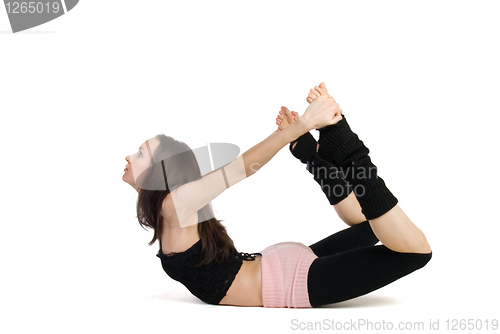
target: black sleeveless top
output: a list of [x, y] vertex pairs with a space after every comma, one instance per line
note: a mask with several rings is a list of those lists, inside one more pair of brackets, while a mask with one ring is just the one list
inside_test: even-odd
[[185, 251], [176, 253], [163, 254], [160, 241], [160, 249], [156, 255], [161, 259], [161, 263], [164, 270], [171, 278], [181, 283], [195, 296], [206, 303], [217, 305], [223, 299], [243, 264], [243, 260], [250, 261], [255, 260], [255, 255], [263, 255], [260, 253], [247, 253], [237, 252], [231, 255], [226, 262], [220, 263], [214, 260], [208, 264], [197, 268], [196, 266], [200, 261], [202, 245], [201, 238], [195, 244]]

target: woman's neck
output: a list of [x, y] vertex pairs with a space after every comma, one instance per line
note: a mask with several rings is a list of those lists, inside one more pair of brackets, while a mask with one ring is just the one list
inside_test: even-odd
[[199, 240], [200, 238], [197, 228], [178, 228], [176, 229], [164, 229], [162, 233], [161, 240], [161, 247], [163, 252], [181, 252], [187, 249]]
[[187, 227], [181, 227], [179, 223], [169, 221], [163, 217], [163, 223], [162, 227], [163, 231], [162, 241], [165, 240], [165, 242], [174, 242], [178, 240], [196, 240], [200, 238], [198, 230], [198, 224], [186, 226]]

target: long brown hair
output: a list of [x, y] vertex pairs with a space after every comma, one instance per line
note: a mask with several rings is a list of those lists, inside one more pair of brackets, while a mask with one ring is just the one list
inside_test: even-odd
[[[145, 229], [154, 229], [154, 236], [148, 244], [153, 245], [156, 240], [160, 239], [162, 232], [162, 203], [166, 196], [172, 191], [184, 184], [200, 179], [202, 175], [195, 155], [188, 145], [163, 134], [155, 136], [161, 142], [155, 152], [152, 166], [138, 177], [136, 183], [139, 188], [139, 194], [136, 207], [139, 224]], [[207, 264], [215, 260], [220, 263], [225, 261], [237, 251], [233, 242], [227, 233], [226, 228], [215, 217], [212, 210], [211, 202], [198, 211], [199, 216], [198, 231], [202, 245], [201, 259], [198, 266]], [[167, 175], [168, 170], [168, 183]]]

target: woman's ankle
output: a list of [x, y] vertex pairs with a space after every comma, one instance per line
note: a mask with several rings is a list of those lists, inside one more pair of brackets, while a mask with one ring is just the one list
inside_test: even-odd
[[307, 132], [288, 145], [293, 156], [300, 160], [302, 163], [306, 163], [312, 159], [316, 156], [317, 142], [314, 138], [310, 132]]
[[328, 126], [320, 130], [319, 142], [318, 157], [331, 163], [338, 167], [342, 167], [350, 165], [352, 160], [353, 161], [360, 157], [369, 153], [368, 149], [358, 137], [351, 129], [344, 116], [341, 121], [333, 125]]

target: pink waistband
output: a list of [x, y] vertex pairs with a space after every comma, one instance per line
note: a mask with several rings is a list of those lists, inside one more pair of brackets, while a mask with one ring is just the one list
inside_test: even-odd
[[261, 263], [262, 273], [262, 295], [264, 307], [278, 307], [301, 308], [311, 307], [307, 287], [307, 277], [309, 268], [312, 263], [317, 257], [309, 247], [301, 243], [293, 242], [283, 242], [268, 247], [261, 251], [262, 255]]

